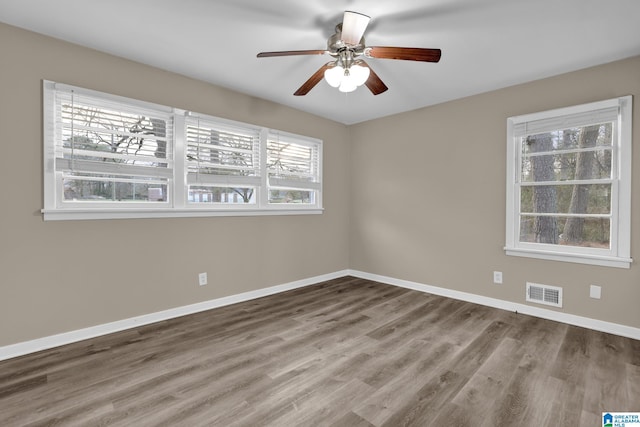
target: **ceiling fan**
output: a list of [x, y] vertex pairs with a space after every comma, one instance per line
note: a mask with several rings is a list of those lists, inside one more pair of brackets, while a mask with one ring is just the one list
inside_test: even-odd
[[388, 88], [377, 75], [361, 57], [419, 61], [426, 62], [439, 62], [442, 50], [438, 49], [399, 47], [366, 47], [363, 35], [370, 20], [369, 16], [351, 11], [345, 11], [343, 21], [335, 27], [335, 33], [327, 40], [327, 50], [305, 50], [262, 52], [257, 55], [258, 58], [283, 56], [304, 55], [319, 55], [328, 54], [334, 58], [315, 72], [293, 95], [298, 96], [304, 96], [319, 83], [324, 77], [327, 83], [343, 92], [351, 92], [363, 84], [375, 95], [385, 92]]

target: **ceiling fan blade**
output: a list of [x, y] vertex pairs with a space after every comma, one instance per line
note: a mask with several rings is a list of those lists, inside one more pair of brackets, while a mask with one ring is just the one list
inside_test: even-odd
[[365, 56], [373, 58], [377, 58], [403, 60], [408, 60], [428, 62], [439, 62], [441, 55], [441, 50], [439, 49], [416, 48], [398, 47], [367, 47], [364, 52]]
[[290, 56], [301, 55], [322, 55], [328, 52], [325, 50], [297, 50], [293, 51], [283, 51], [265, 52], [261, 52], [257, 54], [257, 58], [270, 57]]
[[378, 95], [388, 90], [388, 88], [380, 78], [366, 62], [360, 60], [360, 65], [363, 65], [369, 68], [370, 73], [368, 78], [365, 84], [370, 91], [371, 91], [373, 95]]
[[349, 11], [345, 11], [343, 19], [342, 27], [341, 40], [347, 45], [355, 46], [359, 45], [365, 31], [371, 18], [368, 16], [360, 13]]
[[320, 82], [324, 77], [324, 72], [332, 66], [333, 62], [329, 62], [316, 71], [294, 94], [296, 96], [304, 96]]

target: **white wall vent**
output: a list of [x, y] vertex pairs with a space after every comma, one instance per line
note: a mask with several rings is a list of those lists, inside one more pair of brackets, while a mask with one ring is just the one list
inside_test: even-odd
[[526, 301], [533, 302], [558, 307], [562, 307], [562, 288], [553, 286], [526, 282]]

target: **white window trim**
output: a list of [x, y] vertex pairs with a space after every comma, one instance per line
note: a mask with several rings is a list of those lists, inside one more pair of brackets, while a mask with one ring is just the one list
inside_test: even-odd
[[[632, 133], [632, 95], [619, 98], [508, 118], [507, 125], [506, 242], [504, 250], [507, 255], [620, 268], [630, 268], [633, 261], [630, 255], [631, 231], [631, 207]], [[619, 107], [618, 122], [618, 137], [613, 143], [612, 149], [616, 151], [617, 164], [612, 166], [618, 169], [618, 179], [613, 181], [618, 191], [614, 191], [612, 203], [611, 246], [610, 250], [583, 248], [556, 245], [519, 242], [519, 228], [520, 208], [519, 186], [515, 183], [519, 178], [519, 158], [515, 138], [515, 126], [521, 123], [607, 108], [615, 106]]]
[[[44, 163], [44, 206], [41, 211], [45, 220], [71, 220], [200, 217], [234, 216], [289, 215], [322, 214], [324, 210], [322, 206], [322, 140], [260, 127], [261, 170], [260, 184], [257, 203], [249, 205], [231, 204], [225, 205], [191, 204], [187, 202], [187, 180], [185, 155], [186, 143], [185, 132], [187, 111], [87, 89], [43, 80], [43, 123], [44, 137], [43, 141]], [[118, 205], [117, 202], [92, 205], [69, 202], [62, 203], [55, 167], [55, 99], [55, 89], [73, 90], [77, 93], [102, 98], [105, 102], [112, 101], [137, 106], [146, 109], [168, 112], [173, 115], [174, 122], [173, 137], [173, 172], [168, 189], [169, 202], [165, 205], [146, 206], [139, 204]], [[266, 142], [269, 132], [278, 132], [307, 143], [319, 145], [319, 167], [318, 182], [314, 188], [317, 192], [316, 202], [312, 205], [284, 204], [268, 203], [268, 179], [266, 171]], [[255, 127], [257, 126], [202, 114], [196, 114], [203, 118], [240, 127]]]

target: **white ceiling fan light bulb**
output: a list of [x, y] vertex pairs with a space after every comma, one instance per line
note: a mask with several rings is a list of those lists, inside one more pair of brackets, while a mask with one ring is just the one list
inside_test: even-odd
[[354, 82], [357, 86], [361, 86], [366, 82], [369, 77], [370, 73], [370, 69], [368, 67], [355, 64], [350, 67], [350, 74]]
[[324, 73], [324, 77], [328, 84], [333, 87], [339, 87], [343, 79], [344, 74], [344, 70], [342, 66], [336, 65], [337, 66], [327, 69]]
[[360, 13], [349, 11], [345, 11], [343, 18], [342, 29], [342, 40], [346, 45], [357, 46], [360, 42], [371, 18], [368, 16]]

